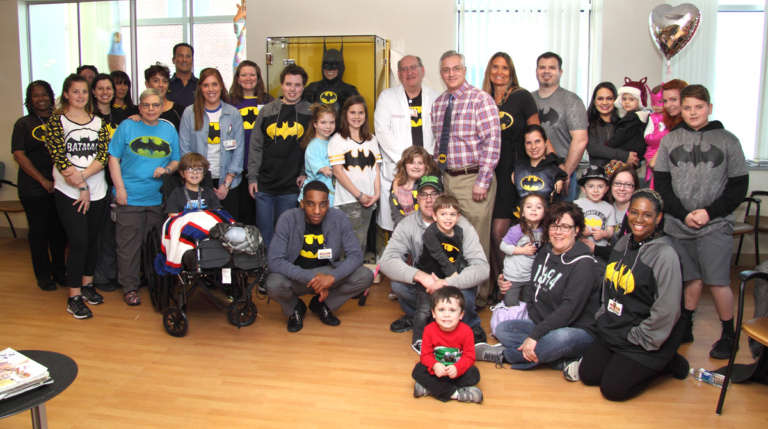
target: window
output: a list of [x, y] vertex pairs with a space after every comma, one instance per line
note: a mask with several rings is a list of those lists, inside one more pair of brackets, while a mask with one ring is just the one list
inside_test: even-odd
[[720, 0], [717, 21], [717, 48], [716, 55], [717, 61], [715, 94], [711, 94], [714, 102], [712, 118], [721, 121], [725, 127], [739, 138], [746, 158], [754, 158], [756, 151], [756, 133], [758, 117], [759, 95], [763, 49], [764, 1]]
[[561, 86], [576, 93], [584, 100], [588, 100], [589, 44], [591, 5], [590, 0], [549, 0], [545, 2], [525, 0], [504, 1], [494, 0], [458, 0], [458, 49], [466, 58], [468, 83], [481, 88], [488, 60], [495, 52], [504, 51], [512, 57], [520, 85], [532, 92], [538, 88], [535, 72], [536, 58], [549, 50], [558, 54], [564, 59], [564, 68], [568, 71], [563, 75]]

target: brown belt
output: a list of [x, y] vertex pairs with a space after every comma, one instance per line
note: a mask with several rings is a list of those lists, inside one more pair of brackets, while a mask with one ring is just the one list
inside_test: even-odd
[[480, 170], [479, 166], [469, 166], [471, 167], [448, 169], [444, 171], [451, 176], [458, 176], [470, 174], [478, 174]]

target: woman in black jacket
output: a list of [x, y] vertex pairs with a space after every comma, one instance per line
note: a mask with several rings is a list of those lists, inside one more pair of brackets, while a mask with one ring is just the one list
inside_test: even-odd
[[[587, 111], [588, 119], [588, 141], [587, 150], [591, 165], [604, 166], [614, 160], [638, 167], [646, 148], [644, 137], [646, 123], [635, 113], [630, 113], [620, 118], [614, 103], [618, 96], [615, 86], [609, 82], [604, 82], [597, 85], [592, 96], [592, 100]], [[647, 112], [637, 112], [646, 115], [647, 121]]]

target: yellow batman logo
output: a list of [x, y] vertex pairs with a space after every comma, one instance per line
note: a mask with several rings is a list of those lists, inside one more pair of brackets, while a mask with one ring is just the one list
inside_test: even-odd
[[444, 154], [440, 154], [438, 158], [438, 161], [442, 164], [446, 162], [447, 160], [447, 156]]
[[448, 243], [441, 243], [444, 248], [446, 252], [454, 252], [459, 251], [459, 248], [456, 247]]
[[239, 110], [242, 117], [245, 130], [253, 129], [256, 120], [259, 113], [258, 107], [254, 106], [249, 106], [239, 109]]
[[295, 136], [298, 139], [302, 137], [304, 133], [304, 129], [302, 125], [298, 122], [294, 122], [290, 127], [287, 122], [283, 122], [279, 128], [276, 123], [274, 123], [268, 126], [266, 131], [268, 136], [274, 140], [278, 137], [282, 137], [284, 139]]
[[218, 122], [209, 123], [208, 139], [207, 143], [212, 145], [216, 145], [220, 144], [220, 126]]
[[320, 95], [319, 99], [325, 104], [330, 105], [336, 103], [338, 99], [337, 94], [331, 91], [325, 91]]
[[113, 136], [117, 128], [117, 126], [118, 125], [109, 123], [109, 124], [106, 125], [106, 127], [109, 133], [111, 139]]
[[33, 129], [32, 133], [31, 133], [33, 138], [39, 141], [44, 142], [45, 142], [46, 129], [46, 125], [39, 125]]
[[630, 269], [626, 265], [622, 265], [618, 271], [616, 271], [616, 262], [609, 264], [606, 270], [605, 279], [612, 282], [616, 291], [620, 287], [625, 290], [625, 294], [629, 294], [633, 292], [634, 288], [634, 277]]
[[526, 191], [531, 192], [535, 192], [540, 190], [544, 188], [544, 181], [537, 176], [533, 175], [528, 175], [530, 176], [523, 177], [520, 182], [522, 188]]
[[314, 253], [303, 250], [300, 251], [300, 256], [305, 258], [308, 259], [317, 259], [317, 253]]
[[500, 125], [502, 130], [505, 130], [512, 126], [514, 122], [513, 117], [508, 113], [504, 111], [500, 111], [499, 113], [500, 121]]
[[422, 108], [421, 106], [418, 106], [410, 108], [412, 113], [416, 113], [418, 114], [415, 116], [411, 115], [411, 127], [413, 128], [417, 128], [422, 126], [423, 125], [422, 120]]
[[603, 223], [601, 219], [599, 218], [585, 218], [585, 225], [589, 227], [593, 230], [597, 230], [602, 229]]
[[316, 243], [322, 245], [324, 242], [324, 236], [322, 235], [306, 234], [304, 237], [306, 244], [311, 245]]

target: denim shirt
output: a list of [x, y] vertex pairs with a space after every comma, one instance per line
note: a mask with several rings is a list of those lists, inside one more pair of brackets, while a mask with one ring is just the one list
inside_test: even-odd
[[[219, 121], [222, 141], [235, 139], [237, 147], [233, 150], [225, 150], [224, 145], [220, 144], [220, 177], [224, 178], [228, 173], [236, 174], [230, 187], [234, 188], [239, 185], [242, 179], [242, 175], [244, 159], [244, 129], [241, 114], [236, 108], [222, 101], [222, 112]], [[209, 128], [209, 122], [208, 115], [203, 114], [203, 124], [200, 130], [194, 130], [194, 104], [184, 110], [179, 131], [179, 139], [180, 153], [182, 157], [188, 152], [196, 152], [205, 156], [207, 152], [207, 143]]]

